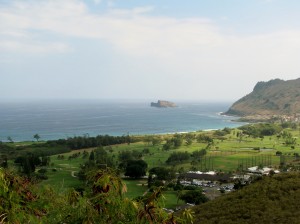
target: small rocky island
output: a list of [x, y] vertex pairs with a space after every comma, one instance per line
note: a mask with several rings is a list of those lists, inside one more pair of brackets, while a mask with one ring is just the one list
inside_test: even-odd
[[167, 101], [160, 100], [159, 99], [157, 103], [153, 102], [151, 102], [151, 107], [157, 107], [161, 108], [172, 107], [177, 107], [177, 105], [175, 103]]

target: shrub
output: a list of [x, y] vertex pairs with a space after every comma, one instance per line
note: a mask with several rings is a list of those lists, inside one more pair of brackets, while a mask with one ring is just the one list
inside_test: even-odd
[[47, 171], [48, 170], [43, 168], [39, 170], [38, 169], [38, 173], [43, 174], [45, 174]]

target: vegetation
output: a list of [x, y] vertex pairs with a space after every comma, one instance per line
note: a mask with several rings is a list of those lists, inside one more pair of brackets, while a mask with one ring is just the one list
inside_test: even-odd
[[189, 160], [191, 155], [187, 152], [173, 152], [169, 157], [166, 162], [168, 164], [178, 164], [183, 162]]
[[84, 192], [82, 192], [71, 189], [64, 194], [57, 194], [51, 188], [47, 188], [40, 191], [33, 190], [34, 186], [30, 180], [19, 176], [4, 169], [0, 169], [0, 211], [1, 223], [134, 223], [181, 223], [172, 216], [168, 216], [162, 209], [159, 202], [162, 194], [161, 188], [157, 188], [151, 193], [145, 195], [136, 200], [131, 200], [123, 197], [126, 187], [116, 173], [110, 169], [104, 169], [92, 170], [88, 173], [87, 184]]
[[181, 193], [179, 197], [179, 198], [187, 203], [191, 203], [197, 205], [204, 203], [208, 201], [208, 198], [203, 194], [202, 189], [191, 189], [193, 190], [188, 190]]
[[126, 166], [124, 175], [127, 176], [135, 178], [139, 178], [146, 175], [146, 172], [148, 164], [145, 161], [141, 160], [130, 160], [128, 161], [127, 162], [127, 166]]
[[[241, 116], [258, 115], [268, 115], [268, 119], [272, 118], [269, 115], [293, 115], [300, 112], [300, 107], [298, 103], [300, 99], [300, 91], [299, 87], [300, 83], [300, 79], [284, 81], [282, 80], [276, 79], [265, 82], [258, 82], [251, 93], [242, 98], [233, 104], [229, 110], [225, 113], [228, 114]], [[260, 119], [258, 116], [256, 119]]]
[[[199, 207], [211, 204], [200, 188], [190, 188], [180, 184], [181, 174], [191, 170], [207, 171], [214, 170], [219, 173], [233, 173], [242, 174], [250, 166], [272, 166], [283, 171], [300, 169], [300, 147], [298, 141], [300, 134], [297, 123], [263, 123], [246, 125], [237, 129], [226, 128], [222, 130], [181, 134], [174, 134], [155, 136], [123, 136], [119, 137], [105, 136], [90, 137], [86, 136], [50, 141], [14, 142], [0, 143], [0, 161], [1, 171], [0, 222], [21, 223], [84, 223], [114, 223], [118, 220], [122, 223], [192, 223], [206, 219], [198, 216], [199, 211], [186, 210], [182, 212], [180, 217], [170, 216], [161, 208], [174, 208], [186, 202], [196, 204], [205, 203]], [[242, 191], [253, 185], [245, 186], [243, 181], [236, 185], [237, 192]], [[288, 197], [293, 195], [289, 190], [284, 195]], [[148, 179], [138, 179], [146, 174]], [[275, 180], [280, 176], [275, 175], [270, 179]], [[287, 184], [293, 182], [287, 177]], [[276, 181], [272, 181], [271, 185], [277, 185]], [[270, 190], [256, 188], [265, 192]], [[227, 193], [220, 198], [228, 197]], [[231, 205], [220, 204], [227, 207]], [[79, 145], [84, 148], [78, 149]]]
[[34, 140], [35, 138], [37, 142], [38, 142], [40, 138], [39, 134], [36, 134], [33, 136]]
[[233, 193], [227, 194], [214, 200], [198, 206], [193, 209], [195, 215], [195, 219], [200, 223], [226, 223], [230, 224], [239, 223], [295, 223], [299, 223], [299, 218], [300, 212], [299, 208], [300, 192], [300, 173], [289, 173], [285, 174], [275, 175], [266, 177]]

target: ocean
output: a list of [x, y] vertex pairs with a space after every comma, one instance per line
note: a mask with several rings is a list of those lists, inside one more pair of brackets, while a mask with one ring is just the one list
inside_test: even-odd
[[48, 100], [46, 101], [10, 102], [0, 102], [0, 141], [7, 141], [9, 136], [14, 141], [29, 141], [34, 140], [33, 135], [39, 134], [41, 140], [51, 140], [85, 135], [92, 136], [109, 134], [114, 136], [154, 134], [175, 133], [188, 132], [200, 130], [217, 129], [221, 129], [225, 127], [236, 127], [244, 124], [233, 120], [237, 118], [220, 115], [220, 112], [224, 112], [230, 107], [231, 103], [183, 102], [175, 102], [178, 107], [174, 108], [160, 108], [150, 107], [150, 101], [115, 101], [93, 100], [65, 100], [55, 101]]

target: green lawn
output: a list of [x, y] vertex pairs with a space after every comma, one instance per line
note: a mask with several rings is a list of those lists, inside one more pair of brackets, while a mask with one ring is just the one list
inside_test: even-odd
[[185, 204], [185, 202], [181, 200], [178, 200], [177, 193], [176, 191], [163, 191], [162, 196], [163, 194], [163, 198], [161, 202], [162, 203], [162, 207], [170, 209], [174, 209], [178, 206]]
[[[300, 153], [300, 147], [298, 141], [294, 149], [284, 144], [284, 139], [274, 136], [259, 138], [244, 137], [240, 142], [233, 133], [236, 131], [232, 131], [232, 133], [225, 136], [225, 140], [214, 139], [214, 146], [207, 150], [207, 155], [203, 158], [201, 163], [193, 164], [194, 168], [200, 170], [210, 169], [229, 172], [233, 172], [237, 170], [239, 164], [243, 164], [244, 168], [265, 163], [270, 163], [274, 166], [279, 166], [280, 162], [280, 157], [275, 155], [276, 151], [280, 151], [287, 156], [284, 161], [290, 162], [295, 159], [291, 156], [295, 153]], [[82, 159], [82, 151], [92, 152], [93, 148], [78, 150], [63, 154], [65, 159], [58, 159], [57, 155], [51, 157], [51, 166], [47, 171], [48, 180], [43, 181], [40, 185], [50, 185], [56, 190], [61, 192], [71, 187], [79, 186], [82, 183], [73, 175], [80, 170], [80, 165], [85, 163], [88, 159]], [[149, 149], [149, 153], [143, 155], [143, 159], [148, 163], [148, 170], [157, 166], [167, 166], [166, 161], [171, 153], [180, 151], [192, 153], [193, 151], [203, 149], [208, 145], [205, 143], [199, 143], [194, 140], [192, 144], [188, 146], [184, 144], [179, 148], [166, 151], [162, 151], [164, 140], [160, 145], [154, 146], [145, 142], [141, 142], [111, 146], [112, 152], [108, 152], [117, 159], [119, 152], [127, 150], [134, 150], [142, 152], [145, 148]], [[129, 198], [134, 198], [143, 195], [147, 190], [147, 180], [143, 179], [136, 180], [124, 179], [127, 189], [125, 196]], [[177, 205], [177, 193], [173, 191], [167, 191], [163, 193], [165, 199], [163, 203], [165, 208], [175, 208]], [[175, 168], [183, 168], [187, 171], [191, 169], [191, 160], [176, 165]], [[69, 160], [68, 157], [81, 151], [81, 155], [77, 158]], [[300, 135], [300, 131], [290, 131], [295, 137]], [[184, 202], [178, 201], [179, 205]], [[205, 132], [201, 132], [205, 134], [211, 134]], [[52, 171], [55, 167], [56, 171]], [[29, 144], [28, 142], [23, 144]]]
[[69, 161], [68, 157], [73, 154], [77, 152], [75, 151], [68, 153], [61, 154], [64, 155], [65, 159], [58, 159], [57, 155], [53, 156], [51, 156], [51, 165], [52, 166], [48, 167], [46, 175], [47, 175], [48, 179], [41, 182], [40, 184], [43, 185], [49, 185], [53, 187], [56, 191], [64, 191], [69, 188], [76, 188], [76, 187], [81, 185], [83, 183], [76, 177], [76, 173], [80, 170], [80, 165], [84, 163], [88, 159], [82, 159], [82, 156], [78, 157], [79, 158], [71, 159]]
[[127, 188], [127, 193], [126, 191], [125, 196], [131, 199], [138, 197], [138, 196], [142, 196], [148, 190], [147, 185], [147, 180], [145, 179], [136, 179], [138, 180], [132, 179], [123, 179], [123, 182], [126, 184]]
[[58, 168], [57, 171], [52, 171], [52, 169], [49, 169], [46, 174], [48, 177], [48, 179], [41, 182], [40, 184], [43, 185], [50, 185], [55, 191], [59, 192], [63, 192], [68, 189], [71, 188], [75, 188], [81, 185], [83, 183], [77, 179], [79, 178], [77, 178], [72, 176], [71, 173], [73, 171], [66, 169], [61, 168], [63, 169]]

